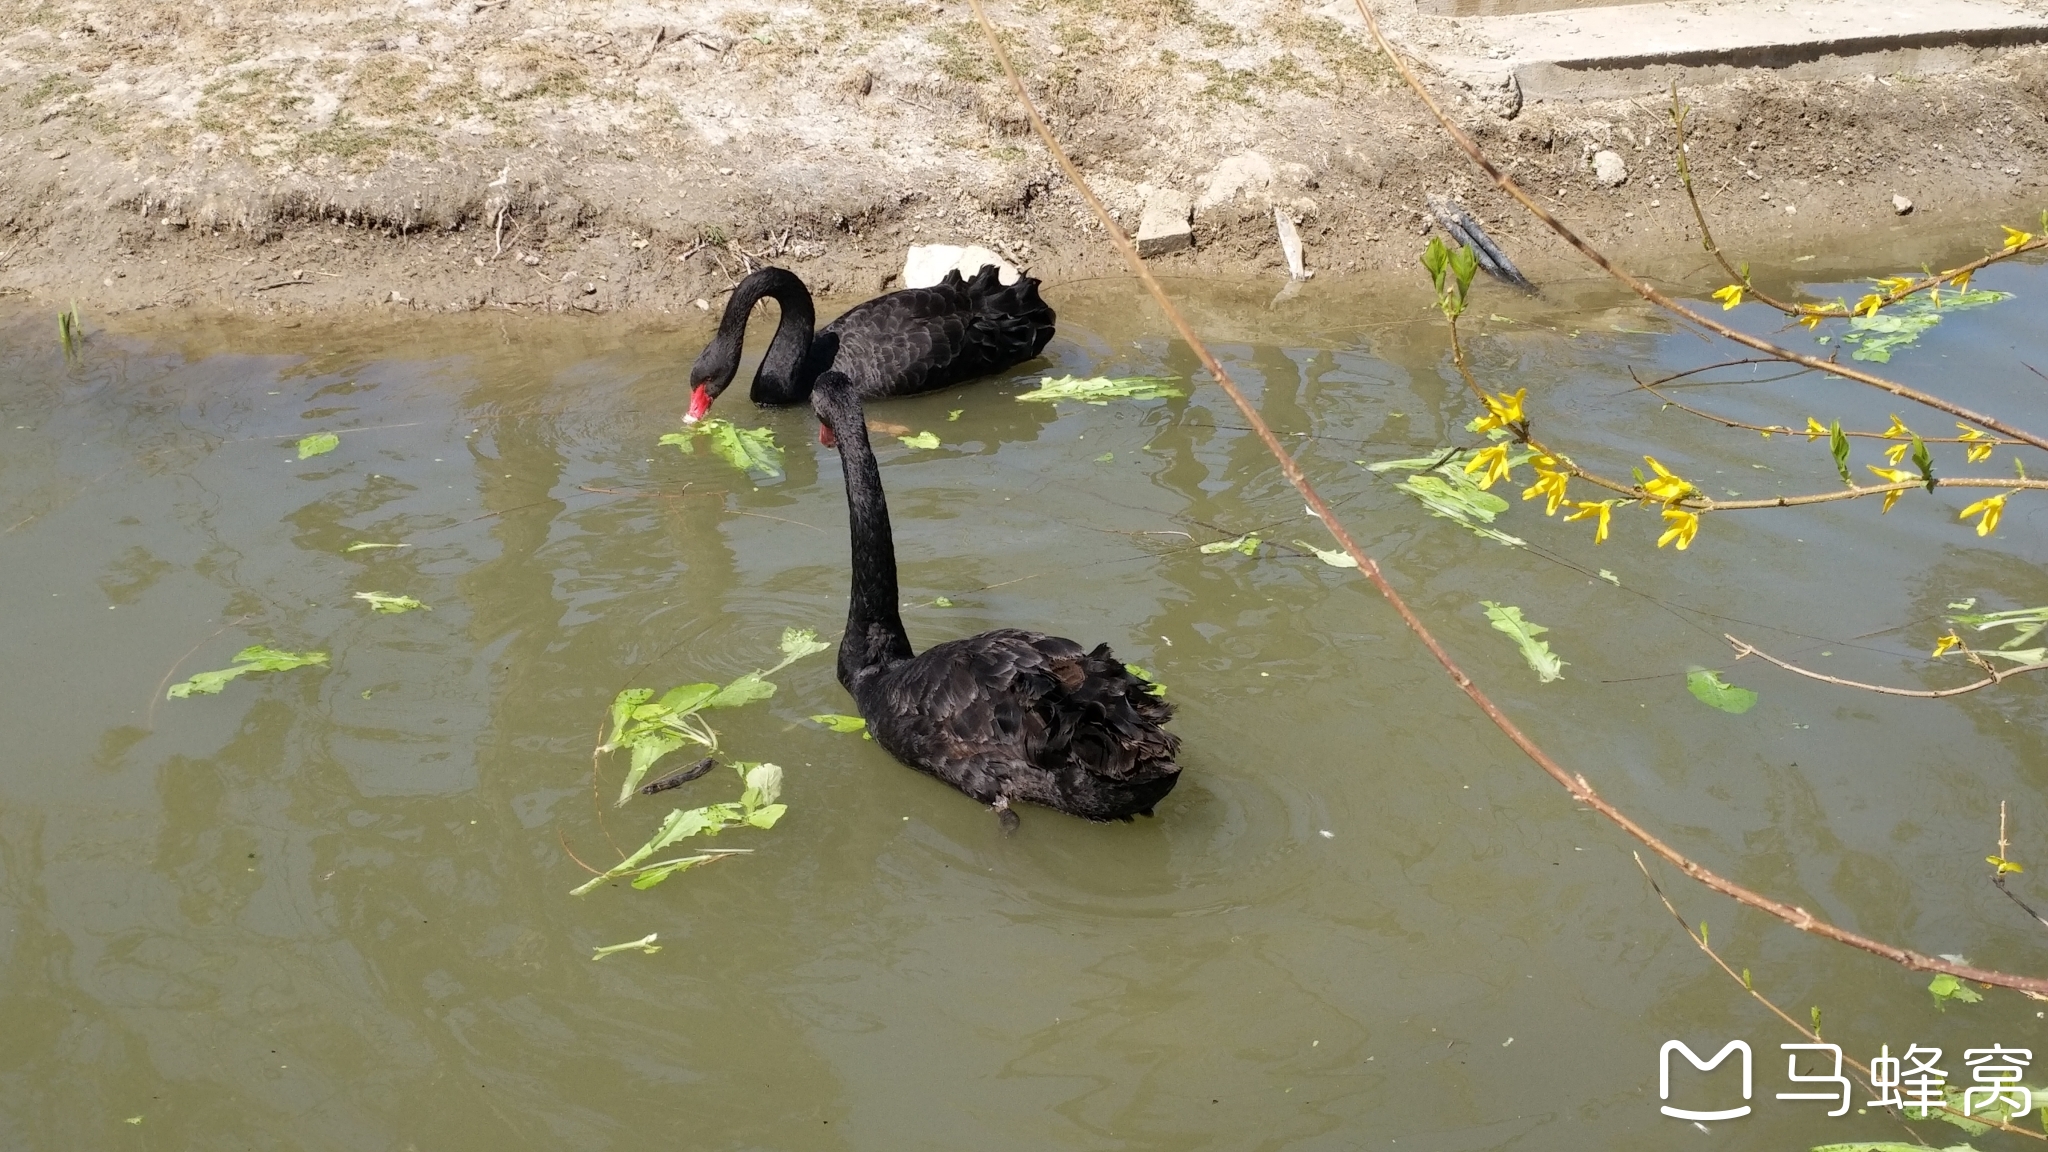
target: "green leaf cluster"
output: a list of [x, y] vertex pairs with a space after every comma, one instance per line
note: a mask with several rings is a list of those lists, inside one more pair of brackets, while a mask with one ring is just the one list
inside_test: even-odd
[[1853, 317], [1840, 339], [1856, 346], [1851, 358], [1871, 362], [1888, 363], [1894, 350], [1912, 345], [1927, 331], [1940, 323], [1943, 313], [1984, 306], [2011, 298], [2011, 293], [1980, 289], [1968, 289], [1957, 294], [1935, 297], [1916, 295], [1885, 308], [1876, 314]]
[[1465, 246], [1447, 247], [1440, 236], [1432, 235], [1419, 260], [1430, 274], [1437, 299], [1437, 305], [1448, 318], [1454, 319], [1465, 310], [1467, 297], [1478, 266], [1476, 252]]
[[1936, 974], [1927, 989], [1934, 998], [1937, 1005], [1945, 1010], [1946, 1004], [1951, 1001], [1968, 1004], [1980, 1002], [1983, 998], [1981, 994], [1972, 989], [1958, 977], [1947, 973]]
[[1696, 698], [1709, 706], [1728, 713], [1739, 715], [1747, 712], [1757, 703], [1758, 695], [1754, 691], [1730, 684], [1724, 680], [1718, 672], [1702, 668], [1694, 668], [1687, 674], [1687, 690]]
[[296, 446], [299, 460], [303, 460], [335, 451], [339, 444], [338, 434], [330, 433], [318, 433], [303, 437], [297, 441]]
[[899, 440], [907, 447], [918, 449], [936, 449], [942, 444], [938, 435], [928, 430], [909, 436], [898, 436]]
[[1540, 683], [1548, 683], [1562, 678], [1563, 661], [1553, 653], [1547, 642], [1537, 638], [1549, 628], [1525, 620], [1519, 607], [1502, 605], [1491, 601], [1481, 601], [1492, 628], [1507, 635], [1514, 640], [1525, 660], [1538, 675]]
[[858, 716], [839, 714], [817, 714], [807, 718], [831, 731], [839, 733], [860, 733], [864, 739], [872, 740], [872, 735], [866, 731], [866, 721]]
[[236, 653], [234, 666], [221, 670], [200, 673], [168, 689], [167, 698], [178, 699], [197, 694], [219, 694], [228, 682], [245, 675], [260, 672], [280, 672], [311, 665], [327, 665], [330, 655], [325, 652], [295, 653], [255, 644]]
[[683, 431], [662, 435], [659, 444], [676, 446], [683, 454], [692, 454], [698, 437], [708, 437], [711, 451], [736, 469], [763, 478], [779, 478], [783, 476], [783, 452], [775, 442], [772, 430], [765, 428], [743, 429], [723, 418], [712, 418], [698, 422]]
[[648, 863], [648, 859], [679, 842], [695, 836], [714, 836], [731, 827], [772, 828], [788, 809], [778, 802], [784, 771], [774, 763], [733, 763], [745, 784], [740, 800], [685, 810], [673, 810], [650, 839], [626, 859], [571, 892], [579, 896], [616, 878], [631, 875], [633, 888], [644, 890], [655, 886], [671, 876], [697, 866], [747, 850], [715, 850]]
[[1233, 540], [1213, 542], [1201, 545], [1198, 550], [1201, 554], [1212, 555], [1235, 552], [1248, 556], [1255, 555], [1261, 541], [1257, 534], [1245, 534]]
[[[1396, 487], [1414, 497], [1433, 515], [1454, 521], [1476, 534], [1511, 547], [1526, 547], [1526, 541], [1489, 526], [1497, 516], [1509, 509], [1509, 501], [1479, 487], [1477, 483], [1463, 468], [1466, 452], [1452, 450], [1435, 456], [1372, 463], [1358, 462], [1375, 473], [1399, 469], [1411, 472], [1409, 478], [1397, 483]], [[1521, 467], [1534, 453], [1524, 452], [1509, 459], [1510, 467]]]
[[2001, 627], [2013, 628], [2014, 634], [1996, 649], [1977, 649], [1981, 655], [1995, 656], [2021, 664], [2048, 662], [2048, 647], [2039, 646], [2023, 649], [2017, 647], [2039, 635], [2048, 625], [2048, 606], [1991, 613], [1950, 615], [1946, 619], [1953, 624], [1982, 632]]
[[1183, 395], [1175, 378], [1147, 376], [1077, 378], [1069, 375], [1060, 377], [1044, 377], [1037, 389], [1018, 395], [1017, 400], [1035, 402], [1054, 402], [1062, 400], [1077, 400], [1100, 406], [1112, 399], [1155, 399], [1176, 398]]
[[817, 639], [814, 630], [785, 629], [781, 642], [782, 659], [771, 668], [748, 673], [725, 685], [694, 683], [673, 688], [656, 700], [652, 689], [638, 688], [621, 691], [611, 705], [611, 736], [597, 750], [602, 753], [625, 747], [631, 751], [631, 762], [616, 803], [625, 804], [657, 761], [689, 742], [717, 752], [718, 736], [699, 713], [716, 709], [736, 707], [772, 697], [777, 689], [767, 678], [801, 658], [829, 649], [830, 645]]

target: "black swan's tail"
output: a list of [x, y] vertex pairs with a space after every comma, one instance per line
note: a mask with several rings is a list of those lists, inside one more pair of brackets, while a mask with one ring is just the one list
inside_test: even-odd
[[962, 379], [997, 372], [1037, 357], [1055, 333], [1056, 316], [1053, 309], [1040, 298], [1038, 279], [1021, 275], [1014, 284], [1002, 285], [997, 265], [985, 265], [964, 287], [968, 303], [968, 336], [964, 355], [973, 361], [972, 371], [963, 373]]

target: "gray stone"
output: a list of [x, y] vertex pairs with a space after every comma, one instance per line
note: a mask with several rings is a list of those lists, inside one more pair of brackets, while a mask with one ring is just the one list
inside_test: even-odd
[[1617, 153], [1611, 150], [1601, 150], [1595, 154], [1592, 161], [1596, 183], [1603, 187], [1618, 187], [1628, 179], [1628, 172], [1623, 158]]
[[1178, 251], [1192, 246], [1192, 230], [1190, 222], [1193, 206], [1192, 198], [1186, 193], [1171, 189], [1153, 191], [1145, 203], [1135, 244], [1140, 255], [1148, 258]]
[[1892, 198], [1892, 204], [1895, 214], [1902, 216], [1911, 214], [1914, 209], [1914, 204], [1910, 199], [1900, 194], [1895, 194]]
[[1209, 175], [1203, 192], [1193, 207], [1205, 212], [1210, 208], [1231, 202], [1244, 192], [1253, 189], [1264, 189], [1272, 183], [1274, 176], [1274, 167], [1269, 159], [1256, 151], [1238, 154], [1221, 161]]

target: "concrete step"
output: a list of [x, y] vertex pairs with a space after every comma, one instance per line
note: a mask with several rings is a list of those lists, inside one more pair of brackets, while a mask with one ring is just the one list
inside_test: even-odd
[[[2018, 0], [1915, 0], [1887, 4], [1856, 0], [1677, 0], [1429, 21], [1429, 28], [1451, 27], [1451, 35], [1406, 47], [1441, 71], [1482, 88], [1510, 87], [1529, 98], [1616, 97], [1663, 91], [1675, 80], [1683, 86], [1727, 80], [1747, 69], [1766, 69], [1814, 78], [1876, 75], [1926, 75], [1970, 66], [1991, 52], [2018, 45], [2048, 42], [2048, 4]], [[1322, 11], [1341, 20], [1347, 0]], [[1347, 24], [1360, 24], [1354, 9]]]

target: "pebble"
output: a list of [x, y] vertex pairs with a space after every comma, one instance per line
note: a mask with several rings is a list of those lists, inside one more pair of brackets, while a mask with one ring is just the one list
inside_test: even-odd
[[1914, 209], [1914, 203], [1904, 195], [1896, 194], [1892, 198], [1892, 204], [1895, 214], [1902, 216], [1912, 213]]
[[595, 294], [598, 290], [595, 283], [586, 281], [582, 286], [582, 290], [584, 294]]
[[1626, 182], [1628, 174], [1625, 162], [1619, 154], [1611, 150], [1603, 150], [1596, 153], [1593, 158], [1593, 166], [1596, 183], [1603, 187], [1616, 187]]

